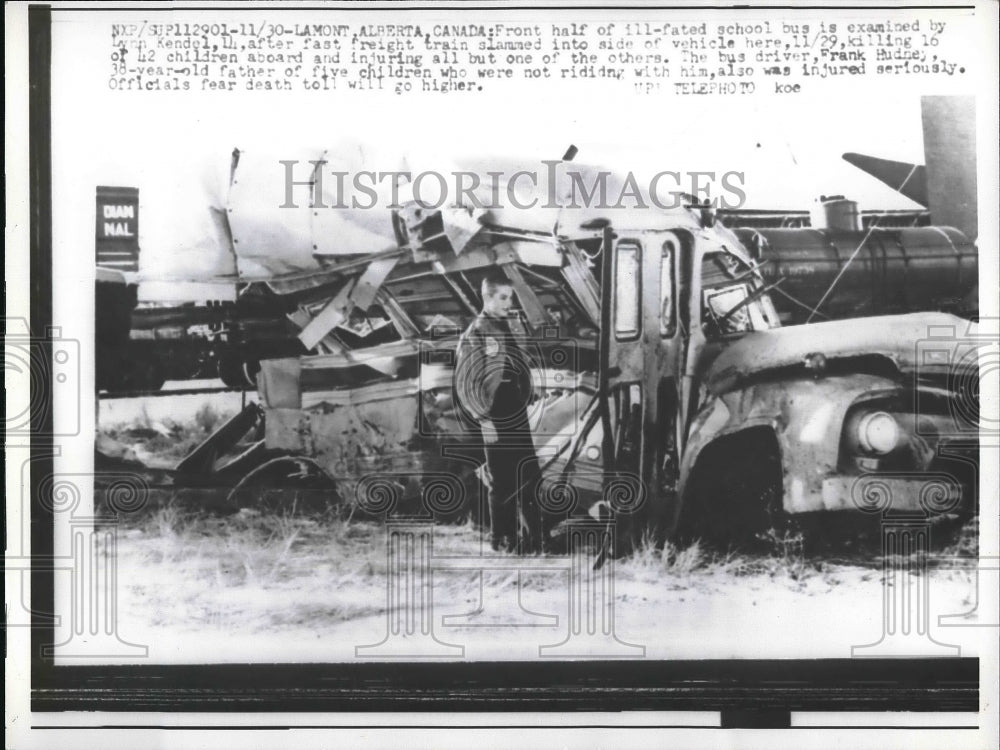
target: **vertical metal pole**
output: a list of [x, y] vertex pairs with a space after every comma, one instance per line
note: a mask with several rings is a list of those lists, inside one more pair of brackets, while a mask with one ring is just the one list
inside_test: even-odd
[[610, 347], [612, 332], [613, 287], [612, 280], [614, 273], [613, 244], [613, 233], [610, 227], [605, 227], [604, 232], [602, 250], [601, 306], [601, 321], [599, 341], [598, 399], [603, 432], [602, 449], [604, 470], [609, 473], [614, 467], [614, 446], [610, 413], [609, 394]]

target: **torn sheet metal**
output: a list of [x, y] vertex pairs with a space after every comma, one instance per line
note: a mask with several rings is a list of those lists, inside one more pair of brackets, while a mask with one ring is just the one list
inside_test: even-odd
[[[432, 366], [422, 368], [419, 377], [358, 387], [303, 392], [301, 409], [286, 408], [266, 402], [266, 440], [269, 448], [294, 452], [314, 459], [339, 482], [360, 480], [368, 473], [387, 470], [416, 471], [430, 462], [452, 471], [475, 468], [475, 463], [457, 462], [446, 457], [443, 448], [463, 450], [479, 440], [477, 431], [460, 415], [453, 398], [451, 366]], [[541, 449], [550, 438], [576, 423], [590, 399], [594, 387], [593, 376], [535, 371], [533, 377], [538, 398], [530, 414], [536, 446]]]
[[371, 305], [386, 279], [401, 259], [401, 255], [372, 260], [349, 295], [352, 306], [365, 310]]
[[400, 357], [416, 355], [419, 350], [419, 345], [412, 341], [404, 340], [394, 342], [365, 349], [361, 349], [332, 354], [311, 356], [301, 358], [303, 372], [319, 369], [335, 369], [352, 367], [359, 364], [366, 364], [371, 360], [386, 357]]
[[456, 254], [462, 253], [468, 244], [482, 229], [481, 217], [486, 213], [481, 209], [458, 207], [447, 207], [442, 209], [441, 214], [443, 230], [452, 248]]
[[311, 350], [335, 327], [346, 319], [350, 307], [349, 296], [355, 284], [355, 280], [351, 278], [341, 289], [305, 327], [298, 336], [299, 339], [306, 348]]
[[[528, 161], [490, 157], [458, 163], [448, 159], [403, 155], [369, 144], [347, 141], [326, 148], [311, 147], [271, 152], [259, 150], [241, 151], [232, 171], [224, 212], [212, 217], [222, 245], [231, 238], [239, 276], [244, 279], [263, 279], [321, 269], [324, 261], [345, 256], [372, 255], [392, 246], [420, 244], [422, 232], [430, 232], [459, 255], [476, 246], [485, 226], [513, 228], [542, 236], [572, 238], [591, 233], [594, 221], [614, 220], [616, 227], [651, 229], [699, 225], [685, 210], [613, 211], [615, 200], [627, 187], [626, 178], [595, 166], [576, 163], [544, 162], [547, 168], [537, 171], [537, 184], [522, 178], [511, 185], [490, 175], [521, 175]], [[422, 208], [413, 201], [412, 185], [405, 181], [394, 185], [392, 179], [377, 179], [378, 175], [421, 173], [410, 166], [419, 162], [427, 171], [442, 174], [458, 171], [476, 172], [474, 200], [469, 200], [464, 191], [439, 210]], [[612, 208], [579, 207], [581, 191], [603, 193]], [[376, 177], [359, 192], [347, 177], [363, 173]], [[408, 238], [400, 236], [400, 221], [392, 216], [395, 210], [414, 234]], [[512, 195], [514, 199], [495, 209], [498, 195]], [[434, 230], [421, 226], [434, 215]]]
[[387, 388], [386, 378], [394, 379], [405, 373], [404, 368], [408, 371], [416, 371], [415, 361], [419, 349], [417, 344], [407, 339], [360, 350], [348, 350], [336, 353], [301, 358], [301, 383], [303, 408], [322, 402], [327, 393], [349, 392], [348, 384], [369, 383], [380, 380]]
[[584, 258], [582, 251], [573, 243], [566, 243], [564, 246], [566, 251], [565, 256], [568, 263], [562, 269], [563, 276], [567, 281], [577, 300], [579, 300], [593, 325], [599, 326], [601, 321], [600, 298], [600, 291], [597, 283]]
[[244, 278], [266, 278], [277, 275], [319, 269], [319, 264], [313, 257], [313, 233], [309, 206], [311, 191], [307, 185], [291, 186], [292, 204], [286, 204], [287, 198], [283, 160], [296, 162], [297, 168], [295, 180], [307, 182], [316, 169], [310, 163], [321, 158], [322, 150], [303, 148], [270, 154], [260, 151], [241, 151], [229, 188], [227, 204], [228, 221], [240, 276]]
[[269, 279], [266, 283], [267, 288], [276, 294], [283, 295], [300, 293], [309, 290], [319, 290], [331, 285], [342, 283], [346, 270], [337, 269], [323, 269], [306, 273], [286, 275], [279, 278]]
[[299, 335], [299, 339], [307, 349], [313, 349], [331, 330], [345, 323], [352, 309], [356, 307], [362, 310], [367, 310], [374, 300], [386, 279], [400, 260], [400, 254], [376, 259], [370, 262], [360, 278], [349, 280], [339, 291], [305, 327]]
[[420, 334], [419, 329], [395, 298], [382, 289], [376, 296], [376, 302], [381, 306], [388, 316], [400, 337], [404, 339], [417, 338]]
[[[230, 180], [229, 175], [230, 155], [205, 145], [202, 152], [196, 144], [188, 144], [186, 151], [188, 158], [171, 165], [170, 180], [143, 180], [141, 207], [141, 250], [138, 255], [139, 282], [163, 282], [178, 281], [201, 282], [230, 277], [235, 281], [237, 276], [237, 263], [229, 227], [227, 202]], [[157, 301], [153, 291], [148, 296], [140, 286], [139, 299]]]
[[563, 263], [563, 254], [558, 245], [554, 242], [524, 241], [512, 240], [504, 244], [510, 245], [522, 263], [532, 266], [547, 266], [557, 268], [561, 267]]
[[289, 358], [266, 360], [261, 361], [261, 369], [257, 377], [257, 383], [258, 393], [262, 402], [272, 408], [287, 409], [299, 409], [302, 405], [300, 384], [301, 370], [301, 358]]
[[516, 264], [506, 264], [501, 267], [511, 283], [530, 326], [534, 330], [538, 330], [543, 326], [552, 322], [550, 317], [532, 290], [525, 281]]
[[440, 239], [446, 240], [451, 252], [457, 255], [463, 253], [469, 244], [484, 229], [480, 219], [485, 215], [485, 211], [480, 208], [457, 206], [448, 206], [437, 209], [429, 209], [414, 201], [407, 201], [395, 213], [395, 220], [402, 231], [400, 241], [412, 248], [431, 246]]
[[[318, 353], [325, 354], [342, 352], [345, 348], [331, 336], [327, 335], [318, 342], [315, 348]], [[312, 318], [306, 310], [300, 309], [286, 315], [288, 319], [300, 330], [308, 326]]]
[[406, 454], [411, 450], [411, 441], [418, 432], [417, 418], [419, 402], [415, 380], [331, 392], [311, 409], [268, 409], [265, 431], [268, 446], [285, 450], [301, 451], [318, 462], [335, 477], [343, 477], [351, 473], [345, 469], [359, 459], [385, 457], [387, 462], [395, 456]]
[[483, 267], [497, 265], [518, 260], [516, 252], [509, 243], [502, 243], [493, 247], [479, 246], [469, 249], [460, 256], [449, 257], [445, 255], [437, 256], [436, 261], [438, 271], [444, 273], [455, 273]]

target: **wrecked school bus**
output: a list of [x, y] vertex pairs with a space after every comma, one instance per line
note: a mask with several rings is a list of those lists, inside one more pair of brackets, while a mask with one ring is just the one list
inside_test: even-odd
[[[257, 378], [260, 405], [252, 404], [178, 465], [178, 481], [196, 483], [209, 474], [228, 485], [233, 508], [268, 496], [270, 504], [302, 502], [297, 487], [370, 513], [428, 507], [441, 519], [482, 515], [480, 436], [454, 400], [452, 387], [457, 338], [481, 308], [480, 279], [489, 269], [502, 268], [518, 297], [517, 316], [511, 323], [527, 337], [526, 359], [536, 390], [530, 419], [543, 470], [540, 502], [552, 513], [615, 519], [625, 547], [643, 534], [684, 535], [734, 544], [750, 543], [795, 518], [825, 522], [835, 513], [902, 511], [954, 517], [975, 512], [978, 462], [978, 376], [973, 323], [948, 313], [924, 312], [782, 327], [769, 295], [783, 280], [763, 281], [760, 243], [743, 242], [703, 204], [644, 210], [561, 209], [534, 213], [457, 207], [429, 209], [407, 200], [391, 214], [390, 246], [359, 254], [330, 234], [315, 203], [270, 217], [287, 225], [290, 212], [301, 219], [301, 240], [316, 266], [260, 281], [255, 292], [286, 299], [307, 356], [264, 360]], [[229, 211], [234, 248], [258, 260], [275, 251], [275, 230], [264, 240], [240, 228], [240, 210]], [[245, 167], [234, 158], [234, 187]]]

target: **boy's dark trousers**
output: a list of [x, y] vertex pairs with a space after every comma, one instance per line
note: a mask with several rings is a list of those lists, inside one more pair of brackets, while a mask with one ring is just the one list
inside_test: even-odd
[[486, 462], [490, 475], [491, 486], [488, 495], [491, 526], [491, 545], [496, 551], [501, 549], [521, 553], [536, 553], [542, 550], [542, 523], [537, 494], [541, 472], [530, 430], [523, 397], [512, 384], [503, 383], [498, 390], [494, 411], [504, 414], [504, 418], [493, 422], [497, 432], [497, 443], [485, 445]]

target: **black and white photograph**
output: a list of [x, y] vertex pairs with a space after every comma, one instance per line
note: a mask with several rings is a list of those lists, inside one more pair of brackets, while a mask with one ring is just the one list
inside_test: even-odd
[[781, 6], [360, 3], [313, 4], [7, 4], [5, 283], [6, 719], [8, 747], [191, 747], [468, 746], [996, 747], [1000, 617], [998, 201], [998, 6], [994, 3]]

